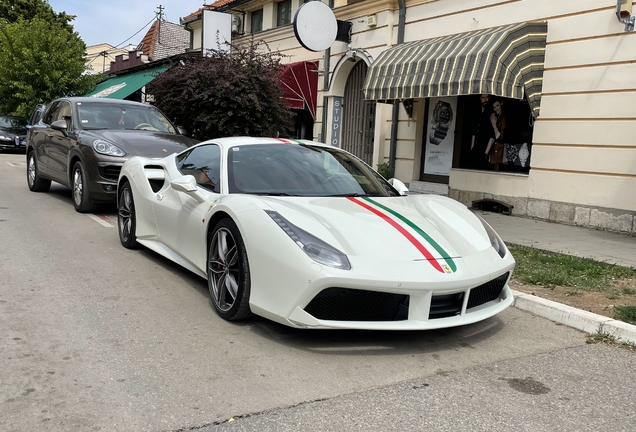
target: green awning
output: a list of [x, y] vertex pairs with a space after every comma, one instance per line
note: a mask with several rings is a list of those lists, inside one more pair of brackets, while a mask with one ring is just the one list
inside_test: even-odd
[[547, 22], [531, 22], [481, 30], [400, 44], [381, 53], [369, 69], [363, 89], [366, 99], [385, 102], [408, 99], [488, 93], [500, 96], [521, 99], [526, 96], [535, 117], [538, 116], [542, 91], [544, 61], [547, 33]]
[[123, 99], [144, 86], [173, 65], [167, 65], [133, 73], [116, 76], [108, 79], [99, 84], [89, 93], [84, 96], [118, 99]]

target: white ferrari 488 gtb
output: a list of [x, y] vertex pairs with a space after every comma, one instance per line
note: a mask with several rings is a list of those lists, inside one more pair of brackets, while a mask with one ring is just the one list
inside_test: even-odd
[[512, 304], [513, 297], [507, 282], [516, 263], [501, 239], [486, 222], [458, 201], [435, 195], [406, 195], [407, 189], [399, 180], [388, 181], [358, 158], [337, 148], [309, 141], [266, 138], [239, 137], [210, 140], [161, 159], [133, 157], [124, 164], [118, 183], [118, 227], [121, 243], [128, 248], [143, 245], [206, 279], [214, 308], [224, 320], [243, 320], [253, 313], [292, 327], [408, 330], [441, 328], [473, 323], [491, 317]]

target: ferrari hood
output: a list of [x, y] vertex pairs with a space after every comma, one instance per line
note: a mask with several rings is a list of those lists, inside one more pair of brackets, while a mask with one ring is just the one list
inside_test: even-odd
[[261, 197], [264, 203], [292, 223], [349, 255], [373, 259], [396, 260], [434, 260], [448, 266], [454, 272], [454, 260], [491, 248], [490, 242], [483, 226], [476, 216], [463, 205], [448, 198], [431, 195], [418, 195], [401, 197], [369, 197], [295, 198]]
[[140, 130], [92, 130], [90, 131], [83, 131], [83, 137], [87, 141], [91, 141], [98, 138], [107, 140], [118, 146], [130, 156], [163, 157], [169, 154], [180, 152], [199, 142], [183, 135]]

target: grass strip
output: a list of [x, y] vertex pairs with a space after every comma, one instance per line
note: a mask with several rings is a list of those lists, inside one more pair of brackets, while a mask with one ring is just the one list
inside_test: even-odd
[[631, 305], [627, 305], [621, 306], [618, 305], [614, 307], [614, 318], [631, 324], [636, 325], [636, 306]]
[[597, 261], [591, 259], [556, 253], [528, 247], [511, 245], [509, 248], [517, 263], [513, 276], [513, 278], [523, 283], [552, 287], [556, 286], [573, 287], [583, 290], [594, 291], [602, 291], [618, 279], [636, 278], [636, 269]]

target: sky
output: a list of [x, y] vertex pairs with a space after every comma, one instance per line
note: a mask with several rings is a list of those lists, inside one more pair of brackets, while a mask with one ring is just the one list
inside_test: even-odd
[[[71, 23], [87, 46], [105, 43], [119, 47], [123, 47], [131, 44], [136, 46], [146, 33], [155, 17], [159, 5], [164, 6], [164, 16], [166, 21], [178, 24], [180, 18], [198, 10], [203, 4], [203, 0], [47, 0], [55, 12], [64, 12], [77, 17]], [[214, 1], [207, 1], [208, 5]]]

